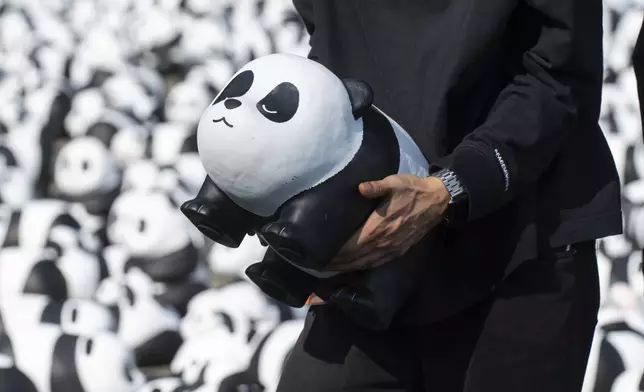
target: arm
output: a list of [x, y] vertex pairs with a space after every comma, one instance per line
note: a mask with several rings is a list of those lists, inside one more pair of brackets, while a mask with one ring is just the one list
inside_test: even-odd
[[577, 108], [573, 98], [572, 86], [579, 80], [596, 82], [598, 76], [601, 81], [601, 67], [592, 67], [597, 64], [596, 59], [581, 58], [577, 52], [581, 44], [591, 46], [590, 50], [601, 55], [601, 41], [602, 21], [601, 0], [522, 0], [540, 19], [540, 31], [534, 45], [524, 52], [521, 71], [515, 75], [511, 83], [502, 90], [485, 122], [466, 137], [451, 154], [435, 162], [430, 169], [447, 168], [456, 174], [468, 195], [468, 210], [462, 220], [471, 221], [485, 216], [511, 201], [525, 186], [535, 183], [550, 164], [565, 140], [577, 117]]
[[293, 0], [293, 4], [297, 12], [300, 16], [308, 33], [311, 35], [314, 33], [315, 27], [313, 20], [313, 4], [311, 0]]

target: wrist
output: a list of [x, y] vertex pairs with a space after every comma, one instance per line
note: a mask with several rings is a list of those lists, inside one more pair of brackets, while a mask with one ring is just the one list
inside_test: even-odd
[[434, 204], [441, 206], [444, 213], [447, 208], [451, 200], [451, 196], [446, 186], [440, 178], [435, 176], [430, 176], [425, 179], [428, 185], [428, 188], [434, 200], [433, 199]]
[[451, 170], [447, 168], [443, 168], [431, 173], [429, 178], [434, 178], [442, 184], [441, 190], [443, 187], [447, 195], [447, 204], [442, 212], [446, 223], [450, 224], [456, 221], [462, 221], [467, 219], [469, 203], [468, 202], [468, 196], [466, 191], [460, 182], [457, 175]]

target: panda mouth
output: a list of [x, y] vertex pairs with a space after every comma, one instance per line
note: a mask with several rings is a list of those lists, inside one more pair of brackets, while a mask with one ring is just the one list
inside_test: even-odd
[[225, 117], [223, 117], [219, 119], [215, 119], [214, 118], [213, 123], [223, 122], [226, 125], [231, 128], [234, 126], [227, 122], [227, 121]]

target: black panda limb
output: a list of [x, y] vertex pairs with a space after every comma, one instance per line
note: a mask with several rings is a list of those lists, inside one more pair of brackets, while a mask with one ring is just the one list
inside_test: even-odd
[[235, 248], [239, 247], [246, 234], [250, 232], [259, 217], [243, 209], [236, 204], [216, 186], [214, 182], [207, 176], [196, 197], [185, 202], [180, 208], [182, 212], [190, 221], [196, 227], [207, 237], [216, 242], [225, 246]]
[[387, 119], [375, 110], [370, 108], [363, 117], [365, 131], [362, 146], [353, 159], [342, 171], [323, 183], [301, 193], [289, 200], [280, 208], [279, 219], [262, 227], [258, 234], [283, 257], [295, 264], [310, 269], [323, 270], [338, 252], [347, 239], [353, 235], [382, 201], [378, 199], [367, 199], [359, 193], [357, 184], [384, 178], [398, 171], [400, 156], [398, 142]]
[[14, 392], [38, 392], [33, 382], [23, 373], [17, 369], [12, 367], [13, 368], [0, 368], [0, 391]]
[[299, 308], [305, 305], [307, 300], [317, 285], [318, 279], [295, 267], [285, 260], [276, 252], [273, 249], [269, 248], [261, 262], [250, 265], [246, 270], [246, 275], [266, 294], [276, 300], [292, 307]]

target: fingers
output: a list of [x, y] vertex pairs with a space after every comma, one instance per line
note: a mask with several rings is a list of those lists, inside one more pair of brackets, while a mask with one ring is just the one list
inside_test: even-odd
[[381, 197], [386, 195], [394, 188], [400, 185], [400, 180], [395, 176], [389, 176], [381, 180], [377, 181], [372, 181], [364, 182], [359, 185], [359, 190], [362, 195], [368, 198], [372, 199]]

